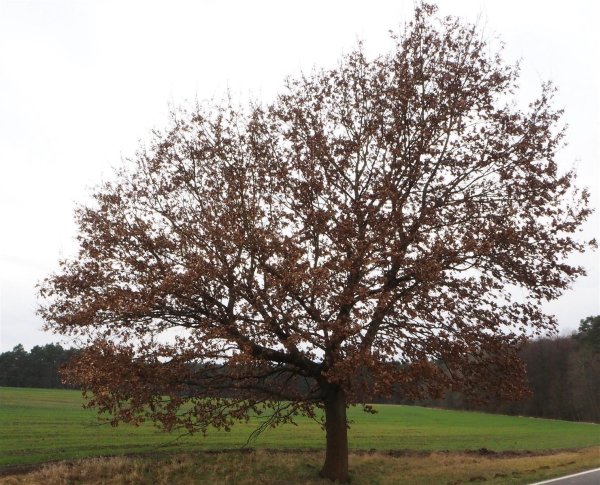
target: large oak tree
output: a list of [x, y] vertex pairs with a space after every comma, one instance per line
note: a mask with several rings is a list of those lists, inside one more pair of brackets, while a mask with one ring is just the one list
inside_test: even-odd
[[524, 333], [553, 330], [555, 320], [541, 311], [541, 302], [558, 297], [584, 269], [569, 265], [565, 258], [588, 247], [573, 237], [589, 213], [586, 192], [573, 187], [574, 172], [558, 172], [555, 154], [562, 142], [561, 111], [552, 107], [553, 86], [544, 83], [539, 96], [525, 109], [514, 102], [519, 68], [506, 64], [474, 27], [454, 18], [438, 18], [434, 7], [423, 4], [394, 42], [393, 52], [369, 60], [360, 46], [333, 68], [290, 80], [274, 102], [239, 108], [228, 102], [176, 110], [167, 129], [157, 133], [113, 179], [96, 190], [93, 203], [77, 209], [79, 252], [41, 285], [42, 313], [53, 331], [87, 338], [87, 349], [70, 369], [69, 377], [91, 393], [90, 404], [111, 413], [115, 423], [151, 419], [167, 427], [206, 432], [209, 426], [225, 428], [258, 413], [274, 426], [302, 414], [318, 418], [323, 409], [327, 447], [322, 476], [343, 481], [348, 478], [347, 407], [399, 389], [411, 396], [438, 395], [448, 388], [479, 396], [494, 393], [517, 396], [523, 389], [522, 365], [515, 354]]

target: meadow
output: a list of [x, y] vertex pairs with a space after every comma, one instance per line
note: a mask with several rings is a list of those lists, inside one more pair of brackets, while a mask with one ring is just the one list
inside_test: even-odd
[[[201, 456], [205, 463], [219, 462], [222, 469], [228, 460], [239, 460], [240, 453], [254, 457], [243, 461], [256, 464], [262, 462], [268, 468], [280, 463], [279, 469], [289, 471], [291, 477], [312, 476], [321, 462], [324, 443], [324, 433], [318, 423], [300, 417], [296, 426], [288, 425], [266, 431], [248, 446], [256, 451], [239, 452], [259, 422], [236, 425], [230, 432], [212, 431], [207, 436], [167, 434], [146, 423], [138, 428], [122, 425], [114, 428], [100, 421], [95, 411], [82, 409], [82, 397], [79, 391], [14, 388], [0, 388], [0, 473], [23, 466], [59, 460], [75, 460], [88, 457], [133, 455], [137, 458], [126, 460], [127, 466], [139, 468], [149, 474], [158, 463], [173, 468], [172, 456], [178, 456], [176, 468], [190, 466], [190, 456]], [[360, 408], [351, 408], [348, 413], [352, 422], [349, 437], [355, 472], [362, 476], [357, 470], [389, 470], [401, 465], [386, 463], [396, 457], [406, 457], [403, 473], [407, 473], [406, 460], [427, 458], [447, 464], [439, 466], [447, 472], [453, 468], [452, 460], [466, 460], [475, 466], [474, 458], [500, 463], [499, 458], [524, 461], [523, 468], [532, 471], [530, 462], [542, 460], [536, 470], [541, 471], [554, 469], [548, 462], [549, 457], [566, 470], [600, 467], [600, 425], [425, 408], [413, 406], [377, 405], [378, 414], [364, 414]], [[93, 463], [115, 466], [117, 458], [103, 458]], [[511, 481], [490, 483], [524, 483], [499, 469], [495, 474], [513, 477]], [[139, 483], [160, 482], [159, 476]], [[217, 450], [239, 450], [229, 453], [211, 453]], [[423, 465], [423, 471], [431, 473], [432, 467]], [[511, 469], [520, 469], [516, 461]], [[391, 483], [382, 478], [378, 483]], [[239, 480], [230, 483], [247, 483]]]

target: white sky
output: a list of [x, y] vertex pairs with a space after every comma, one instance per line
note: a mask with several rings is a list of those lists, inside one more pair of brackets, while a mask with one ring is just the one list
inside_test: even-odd
[[[74, 252], [73, 207], [125, 157], [132, 153], [151, 128], [165, 126], [169, 104], [221, 96], [228, 87], [235, 96], [251, 95], [267, 100], [276, 93], [285, 77], [313, 67], [330, 67], [361, 38], [370, 53], [384, 52], [391, 47], [388, 34], [411, 16], [413, 1], [197, 1], [61, 1], [0, 0], [0, 351], [5, 351], [22, 342], [26, 348], [61, 339], [41, 331], [42, 321], [34, 314], [37, 306], [35, 284], [55, 268], [57, 260]], [[534, 97], [542, 80], [552, 79], [559, 87], [558, 104], [565, 106], [569, 144], [560, 157], [563, 169], [575, 166], [582, 182], [591, 189], [593, 206], [599, 207], [600, 115], [599, 3], [595, 0], [546, 1], [540, 0], [439, 0], [440, 11], [475, 21], [479, 15], [489, 35], [497, 34], [506, 44], [505, 56], [510, 62], [522, 58], [522, 100]], [[598, 252], [574, 259], [590, 273], [559, 300], [548, 304], [547, 310], [557, 315], [563, 333], [576, 329], [581, 318], [600, 313]], [[600, 218], [597, 213], [585, 229], [587, 239], [600, 236]]]

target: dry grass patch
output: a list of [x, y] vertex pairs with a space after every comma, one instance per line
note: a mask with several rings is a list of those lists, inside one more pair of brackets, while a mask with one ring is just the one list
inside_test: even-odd
[[[184, 454], [170, 456], [116, 457], [93, 458], [44, 465], [32, 472], [2, 477], [0, 483], [8, 485], [28, 484], [51, 485], [75, 484], [98, 485], [137, 484], [195, 484], [260, 485], [321, 484], [330, 483], [317, 477], [323, 458], [322, 452], [275, 452], [259, 450], [245, 453], [237, 452]], [[600, 446], [579, 450], [558, 452], [549, 454], [511, 453], [460, 453], [456, 452], [412, 453], [355, 453], [350, 456], [350, 465], [353, 485], [399, 485], [462, 484], [484, 482], [488, 484], [525, 484], [600, 466]]]
[[[512, 453], [479, 454], [473, 453], [445, 453], [435, 452], [425, 456], [400, 457], [393, 459], [384, 455], [365, 456], [352, 462], [354, 474], [357, 478], [356, 483], [389, 485], [396, 484], [424, 485], [439, 484], [455, 485], [471, 483], [502, 484], [527, 484], [600, 466], [600, 446], [581, 450], [556, 452], [548, 454]], [[370, 475], [374, 480], [369, 480]]]

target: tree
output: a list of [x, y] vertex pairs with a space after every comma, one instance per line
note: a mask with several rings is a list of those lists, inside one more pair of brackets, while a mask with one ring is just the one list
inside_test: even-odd
[[590, 316], [580, 321], [578, 332], [572, 337], [590, 348], [593, 352], [600, 353], [600, 315], [595, 316]]
[[0, 354], [0, 385], [12, 387], [25, 386], [26, 377], [22, 375], [23, 373], [23, 369], [27, 369], [28, 354], [25, 350], [22, 344], [19, 344], [10, 351]]
[[495, 393], [517, 397], [525, 388], [517, 350], [524, 333], [553, 330], [555, 321], [540, 310], [541, 301], [556, 298], [584, 269], [566, 264], [566, 257], [589, 246], [571, 237], [590, 213], [587, 193], [573, 187], [574, 172], [558, 173], [554, 155], [562, 143], [561, 112], [552, 107], [553, 86], [544, 83], [540, 96], [523, 111], [511, 99], [517, 87], [518, 68], [505, 64], [474, 27], [454, 18], [439, 19], [431, 5], [417, 7], [414, 19], [394, 40], [393, 52], [369, 60], [360, 46], [335, 68], [288, 81], [285, 90], [273, 103], [239, 108], [229, 102], [174, 111], [170, 124], [94, 194], [94, 203], [77, 209], [80, 251], [41, 285], [42, 313], [53, 331], [87, 337], [90, 343], [68, 376], [93, 394], [89, 403], [112, 414], [113, 422], [152, 420], [166, 427], [206, 432], [210, 425], [226, 428], [255, 414], [266, 416], [265, 426], [291, 422], [298, 413], [317, 418], [323, 409], [327, 446], [322, 476], [343, 481], [348, 479], [347, 407], [402, 387], [405, 396], [440, 396], [445, 389], [460, 390], [475, 398]]

